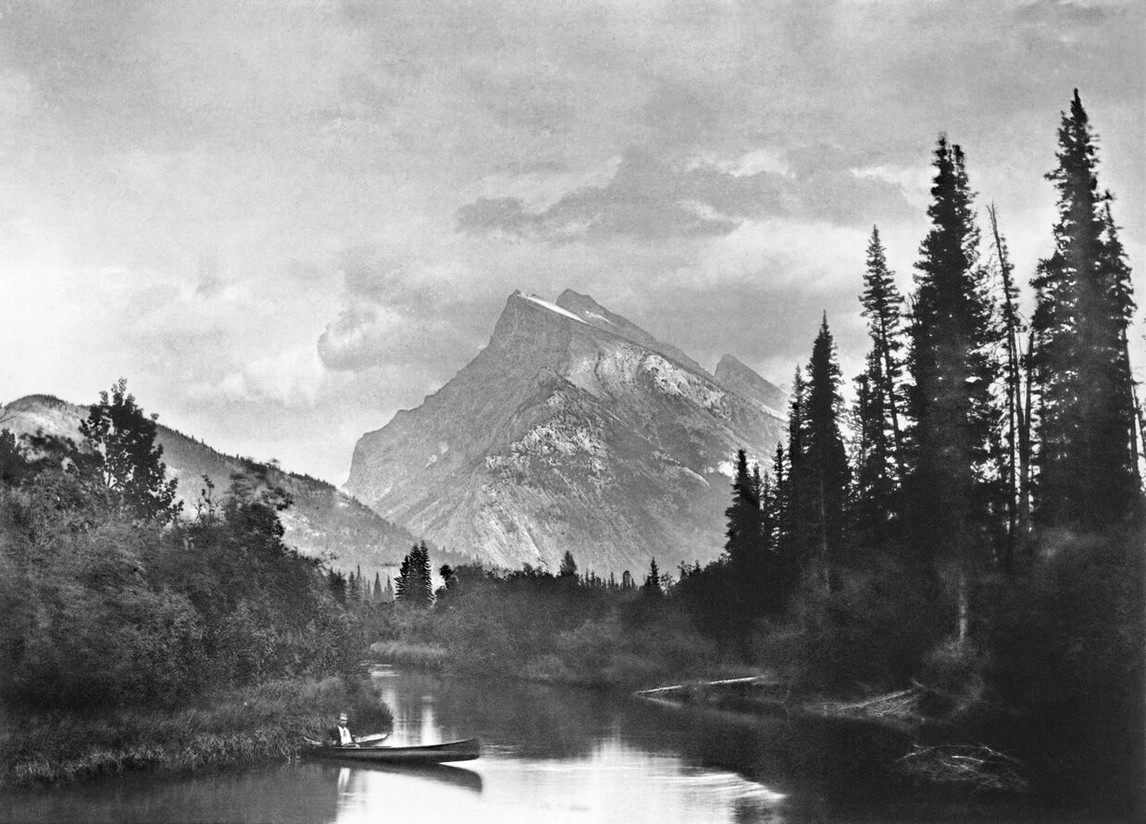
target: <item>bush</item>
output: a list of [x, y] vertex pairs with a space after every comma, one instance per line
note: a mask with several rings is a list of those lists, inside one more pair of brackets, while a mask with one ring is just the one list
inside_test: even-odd
[[1146, 639], [1143, 593], [1143, 534], [1132, 533], [1103, 537], [1082, 537], [1062, 533], [1043, 537], [1042, 558], [1019, 581], [997, 581], [983, 598], [984, 642], [991, 654], [987, 683], [1001, 702], [1021, 714], [1022, 725], [1013, 725], [1013, 747], [1042, 765], [1059, 791], [1073, 792], [1083, 783], [1091, 794], [1137, 801], [1141, 810], [1146, 754], [1143, 750]]
[[889, 558], [875, 559], [870, 571], [846, 573], [831, 596], [809, 591], [802, 592], [794, 608], [798, 629], [796, 635], [782, 631], [769, 655], [767, 641], [763, 645], [769, 661], [800, 661], [792, 675], [798, 687], [846, 696], [868, 694], [904, 687], [917, 672], [935, 637], [940, 637], [935, 608], [925, 600], [920, 582]]

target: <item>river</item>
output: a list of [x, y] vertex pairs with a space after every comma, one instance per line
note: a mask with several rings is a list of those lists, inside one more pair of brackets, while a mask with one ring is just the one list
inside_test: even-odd
[[515, 683], [466, 681], [380, 668], [373, 675], [395, 716], [393, 744], [432, 742], [480, 735], [484, 745], [481, 759], [452, 766], [416, 769], [351, 766], [308, 760], [189, 776], [138, 775], [9, 792], [0, 797], [0, 821], [5, 822], [327, 822], [350, 824], [387, 821], [483, 824], [590, 822], [673, 824], [848, 822], [986, 821], [1008, 824], [1091, 821], [1021, 801], [955, 799], [943, 794], [903, 793], [879, 780], [881, 763], [901, 752], [904, 742], [893, 733], [852, 725], [747, 719], [704, 711], [679, 709], [621, 695]]

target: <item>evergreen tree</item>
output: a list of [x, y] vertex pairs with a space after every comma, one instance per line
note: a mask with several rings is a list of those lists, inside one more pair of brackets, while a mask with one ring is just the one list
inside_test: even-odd
[[786, 542], [786, 529], [788, 522], [787, 487], [788, 471], [787, 455], [783, 443], [777, 443], [772, 462], [770, 493], [767, 500], [767, 508], [771, 515], [771, 531], [767, 537], [767, 544], [779, 554]]
[[789, 409], [788, 432], [789, 430], [788, 447], [789, 463], [793, 466], [800, 462], [803, 454], [803, 447], [802, 443], [804, 427], [804, 419], [806, 407], [805, 386], [804, 376], [801, 368], [797, 366], [794, 375]]
[[376, 604], [382, 602], [383, 598], [383, 592], [380, 580], [380, 573], [376, 572], [375, 580], [371, 592], [371, 602]]
[[1096, 172], [1098, 160], [1089, 121], [1076, 89], [1068, 115], [1064, 112], [1059, 132], [1058, 167], [1047, 175], [1058, 191], [1059, 218], [1054, 227], [1055, 253], [1040, 262], [1035, 279], [1036, 307], [1033, 324], [1036, 337], [1035, 378], [1037, 393], [1037, 520], [1043, 525], [1097, 530], [1122, 521], [1134, 510], [1141, 489], [1137, 471], [1136, 426], [1127, 340], [1134, 307], [1129, 270], [1109, 209], [1110, 194], [1100, 193]]
[[121, 378], [108, 392], [100, 391], [100, 403], [90, 406], [88, 418], [80, 423], [80, 431], [89, 450], [113, 511], [134, 519], [167, 522], [176, 518], [182, 507], [175, 499], [177, 480], [166, 480], [166, 466], [162, 460], [163, 448], [155, 443], [157, 428], [157, 415], [146, 416], [126, 389], [126, 380]]
[[788, 442], [786, 452], [787, 470], [782, 480], [783, 489], [782, 512], [779, 528], [778, 550], [783, 578], [785, 596], [790, 595], [797, 587], [800, 573], [805, 560], [806, 548], [803, 531], [803, 488], [795, 482], [800, 476], [803, 453], [804, 414], [806, 403], [804, 378], [802, 369], [797, 365], [794, 376], [789, 406], [788, 427]]
[[933, 570], [936, 564], [952, 568], [959, 614], [959, 640], [967, 638], [970, 579], [991, 536], [991, 486], [982, 482], [991, 475], [991, 435], [994, 418], [991, 393], [994, 370], [988, 354], [997, 337], [985, 274], [978, 261], [979, 232], [976, 226], [963, 153], [958, 145], [952, 146], [941, 136], [935, 154], [932, 202], [927, 212], [933, 225], [922, 244], [917, 269], [909, 364], [914, 383], [909, 394], [913, 426], [914, 467], [911, 482], [911, 516], [914, 545], [923, 555], [918, 560]]
[[577, 572], [577, 565], [571, 552], [567, 550], [564, 554], [560, 566], [558, 576], [564, 578], [572, 578], [576, 576]]
[[812, 357], [807, 370], [808, 376], [799, 437], [802, 454], [799, 463], [793, 462], [790, 485], [799, 499], [796, 534], [802, 563], [823, 591], [830, 591], [832, 584], [831, 570], [841, 562], [849, 474], [846, 455], [839, 425], [842, 402], [840, 394], [841, 375], [836, 359], [834, 342], [825, 315], [813, 346]]
[[1003, 337], [1006, 354], [1004, 373], [1005, 399], [1005, 442], [1004, 477], [1007, 517], [1006, 543], [1003, 554], [1003, 567], [1009, 571], [1013, 570], [1018, 538], [1029, 530], [1029, 510], [1030, 428], [1028, 424], [1028, 409], [1024, 399], [1023, 361], [1020, 348], [1023, 331], [1017, 312], [1018, 291], [1013, 281], [1013, 266], [1010, 261], [1006, 243], [999, 228], [997, 211], [993, 203], [988, 209], [992, 235], [1003, 291]]
[[395, 597], [398, 602], [415, 607], [426, 608], [433, 604], [433, 596], [431, 570], [427, 547], [424, 541], [413, 546], [403, 559], [395, 585]]
[[739, 574], [744, 575], [751, 566], [751, 558], [759, 551], [761, 540], [761, 513], [755, 485], [748, 468], [747, 456], [744, 449], [739, 449], [737, 455], [736, 469], [732, 486], [733, 494], [732, 504], [725, 511], [727, 523], [725, 550], [732, 565]]
[[887, 265], [885, 252], [877, 229], [874, 225], [867, 252], [867, 267], [861, 299], [863, 315], [868, 321], [874, 364], [869, 362], [868, 371], [869, 379], [876, 378], [869, 388], [876, 396], [874, 401], [882, 417], [881, 424], [890, 434], [894, 448], [885, 458], [888, 462], [887, 471], [896, 482], [900, 479], [902, 471], [903, 441], [901, 427], [902, 390], [902, 328], [903, 298]]
[[642, 590], [643, 594], [647, 596], [658, 597], [663, 595], [663, 590], [659, 570], [654, 557], [651, 559], [649, 571], [646, 577]]
[[737, 452], [736, 472], [732, 487], [732, 503], [725, 511], [728, 525], [725, 549], [731, 570], [734, 592], [730, 594], [730, 606], [737, 617], [746, 620], [773, 610], [779, 606], [781, 595], [778, 585], [775, 558], [768, 545], [760, 496], [765, 487], [757, 465], [750, 473], [745, 449]]
[[892, 431], [887, 427], [888, 415], [883, 404], [888, 394], [881, 390], [883, 361], [874, 347], [867, 356], [865, 371], [856, 379], [855, 426], [857, 433], [852, 511], [852, 520], [858, 541], [869, 548], [884, 549], [894, 533], [892, 520], [898, 509], [896, 478], [895, 446], [891, 437]]
[[345, 605], [347, 597], [347, 578], [339, 571], [334, 569], [330, 569], [327, 574], [327, 585], [331, 594], [339, 604]]

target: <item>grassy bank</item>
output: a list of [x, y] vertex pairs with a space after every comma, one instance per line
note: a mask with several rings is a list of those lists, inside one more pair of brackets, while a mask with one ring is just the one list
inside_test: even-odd
[[393, 716], [367, 682], [349, 683], [334, 677], [321, 680], [282, 679], [254, 687], [207, 696], [189, 708], [174, 710], [132, 708], [92, 713], [7, 714], [0, 730], [0, 783], [15, 784], [64, 779], [78, 779], [142, 769], [189, 771], [294, 757], [305, 737], [322, 738], [339, 711], [348, 710], [358, 731], [389, 730]]
[[448, 653], [446, 648], [439, 644], [393, 640], [373, 642], [370, 646], [370, 656], [373, 661], [413, 669], [437, 672], [445, 671]]

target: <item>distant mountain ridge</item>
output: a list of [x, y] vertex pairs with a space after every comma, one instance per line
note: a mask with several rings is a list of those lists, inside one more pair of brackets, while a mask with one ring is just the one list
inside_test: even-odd
[[665, 570], [680, 561], [709, 560], [722, 549], [731, 462], [739, 447], [764, 460], [784, 432], [783, 393], [733, 358], [714, 376], [674, 346], [662, 342], [588, 296], [567, 290], [554, 302], [516, 291], [509, 297], [488, 344], [467, 366], [416, 409], [399, 411], [383, 428], [364, 434], [356, 445], [346, 489], [386, 518], [451, 549], [509, 568], [528, 563], [557, 568], [564, 551], [571, 551], [581, 568], [601, 573], [644, 570], [654, 555]]
[[[157, 433], [169, 475], [179, 481], [178, 496], [185, 504], [185, 511], [191, 511], [203, 487], [202, 476], [207, 475], [216, 487], [215, 496], [220, 497], [227, 491], [233, 473], [264, 471], [269, 482], [282, 487], [291, 495], [294, 505], [281, 514], [286, 543], [313, 557], [332, 557], [331, 566], [350, 571], [359, 566], [371, 573], [398, 564], [416, 539], [410, 532], [386, 520], [351, 496], [328, 483], [308, 476], [287, 472], [272, 464], [261, 464], [251, 459], [223, 454], [203, 443], [159, 423]], [[79, 441], [79, 422], [88, 416], [88, 409], [48, 395], [30, 395], [3, 406], [5, 419], [0, 426], [18, 434], [33, 434], [38, 431]]]

